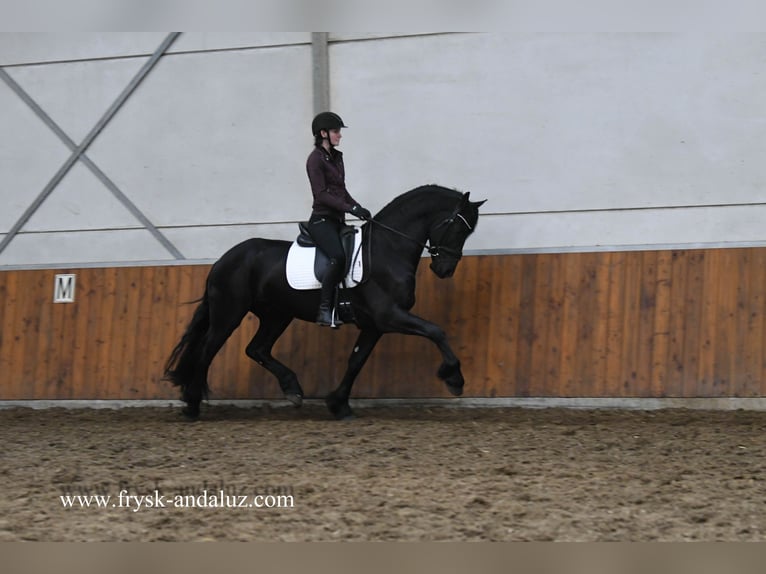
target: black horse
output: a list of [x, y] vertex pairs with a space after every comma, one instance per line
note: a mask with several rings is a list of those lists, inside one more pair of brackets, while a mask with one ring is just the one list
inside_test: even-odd
[[[361, 332], [350, 356], [347, 370], [338, 388], [328, 395], [325, 402], [333, 415], [340, 419], [353, 416], [348, 401], [353, 383], [382, 334], [394, 332], [426, 337], [436, 344], [444, 359], [437, 373], [454, 396], [461, 396], [464, 383], [459, 361], [451, 349], [441, 328], [410, 313], [415, 301], [416, 270], [424, 248], [431, 254], [431, 270], [441, 279], [452, 276], [461, 258], [464, 242], [477, 226], [479, 202], [471, 202], [468, 194], [428, 184], [412, 190], [396, 198], [362, 227], [369, 254], [369, 273], [365, 281], [348, 292], [356, 323]], [[291, 244], [287, 241], [252, 238], [232, 247], [210, 269], [204, 294], [182, 338], [172, 352], [165, 367], [165, 379], [180, 387], [187, 417], [194, 419], [199, 416], [201, 400], [208, 394], [208, 371], [214, 357], [249, 311], [261, 320], [258, 330], [246, 349], [247, 355], [275, 375], [287, 399], [297, 406], [302, 403], [303, 392], [295, 373], [271, 355], [272, 347], [294, 318], [313, 322], [319, 302], [319, 290], [297, 291], [288, 285], [285, 272], [286, 258]]]

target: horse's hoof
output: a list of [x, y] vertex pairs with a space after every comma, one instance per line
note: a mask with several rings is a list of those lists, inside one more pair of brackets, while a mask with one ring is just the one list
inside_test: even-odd
[[446, 384], [447, 388], [450, 393], [454, 396], [461, 396], [463, 393], [463, 385], [458, 386], [454, 385]]
[[336, 411], [338, 412], [333, 412], [335, 419], [339, 421], [350, 421], [356, 418], [355, 414], [347, 404], [345, 408], [341, 408]]
[[302, 407], [303, 399], [302, 395], [297, 394], [293, 393], [294, 394], [289, 394], [285, 395], [286, 399], [296, 408]]
[[188, 407], [181, 409], [180, 413], [184, 418], [186, 420], [190, 422], [198, 421], [200, 413], [199, 414], [199, 409], [190, 409]]
[[332, 393], [326, 398], [325, 402], [330, 412], [335, 418], [337, 420], [349, 420], [353, 418], [354, 414], [348, 403], [349, 402], [340, 402]]

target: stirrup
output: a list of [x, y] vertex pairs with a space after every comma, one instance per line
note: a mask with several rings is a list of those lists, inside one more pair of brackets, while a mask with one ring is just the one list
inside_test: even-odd
[[[321, 308], [318, 312], [317, 317], [315, 322], [321, 326], [329, 326], [332, 328], [337, 328], [344, 323], [337, 315], [335, 308], [323, 310]], [[329, 320], [326, 314], [324, 313], [329, 313]]]
[[338, 313], [337, 312], [337, 307], [333, 307], [331, 311], [331, 322], [330, 327], [335, 329], [339, 328], [339, 326], [343, 324], [343, 322], [339, 317]]

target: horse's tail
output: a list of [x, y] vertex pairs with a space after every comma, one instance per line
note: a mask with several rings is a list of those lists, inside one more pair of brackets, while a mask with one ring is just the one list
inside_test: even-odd
[[198, 401], [208, 396], [209, 390], [205, 368], [201, 373], [199, 362], [210, 324], [208, 293], [207, 288], [202, 298], [189, 303], [200, 302], [197, 307], [182, 337], [171, 353], [165, 365], [163, 380], [167, 380], [180, 387], [182, 392], [182, 399], [186, 401], [190, 399]]

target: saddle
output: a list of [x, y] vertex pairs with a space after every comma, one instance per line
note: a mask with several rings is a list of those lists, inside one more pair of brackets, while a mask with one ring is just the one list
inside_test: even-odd
[[[355, 248], [357, 228], [353, 226], [344, 225], [340, 231], [340, 238], [345, 257], [345, 261], [343, 277], [347, 276], [351, 268], [352, 262], [355, 256]], [[318, 281], [322, 281], [329, 264], [329, 259], [326, 254], [319, 249], [315, 249], [314, 270], [314, 275]], [[315, 248], [316, 245], [309, 232], [308, 222], [299, 222], [299, 234], [295, 242], [301, 247], [310, 248]]]

